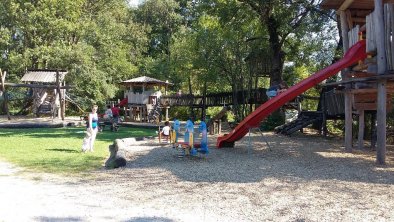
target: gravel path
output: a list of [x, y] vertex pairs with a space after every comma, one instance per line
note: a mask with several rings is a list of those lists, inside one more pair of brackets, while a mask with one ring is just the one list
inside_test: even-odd
[[[368, 151], [343, 152], [342, 141], [309, 136], [286, 137], [265, 133], [265, 137], [273, 148], [271, 152], [259, 136], [252, 135], [253, 148], [248, 147], [248, 137], [237, 143], [235, 148], [217, 149], [210, 149], [211, 153], [205, 158], [178, 158], [174, 149], [167, 145], [159, 146], [152, 141], [136, 143], [124, 142], [129, 144], [127, 151], [129, 161], [125, 168], [110, 170], [98, 170], [78, 178], [63, 178], [55, 175], [25, 173], [19, 169], [4, 162], [0, 162], [0, 221], [166, 221], [331, 221], [394, 221], [394, 150], [389, 146], [387, 167], [375, 166], [375, 153]], [[213, 147], [216, 138], [210, 138]]]

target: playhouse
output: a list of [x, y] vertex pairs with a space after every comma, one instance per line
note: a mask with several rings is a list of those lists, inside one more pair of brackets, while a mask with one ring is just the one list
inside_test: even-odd
[[[128, 120], [135, 121], [148, 121], [148, 116], [154, 112], [156, 107], [159, 105], [158, 102], [160, 98], [163, 94], [161, 90], [164, 87], [164, 95], [167, 94], [168, 85], [173, 85], [167, 81], [163, 81], [153, 78], [145, 76], [140, 77], [127, 80], [120, 83], [125, 87], [124, 98], [127, 98], [127, 108], [128, 112], [126, 116]], [[169, 107], [165, 107], [166, 115], [166, 119], [168, 119], [168, 111]]]

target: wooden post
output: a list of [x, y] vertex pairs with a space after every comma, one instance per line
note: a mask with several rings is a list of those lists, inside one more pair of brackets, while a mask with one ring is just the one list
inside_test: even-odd
[[219, 119], [218, 124], [218, 133], [220, 136], [221, 132], [222, 123], [221, 119]]
[[349, 43], [348, 34], [349, 28], [348, 26], [346, 12], [342, 10], [339, 14], [340, 14], [341, 26], [341, 34], [342, 38], [343, 48], [344, 54], [349, 48]]
[[[386, 90], [386, 80], [378, 80], [377, 105], [377, 164], [385, 164], [386, 152], [386, 103], [387, 99]], [[383, 11], [383, 7], [382, 0], [374, 0], [375, 6], [374, 18], [375, 24], [375, 33], [377, 48], [377, 57], [378, 75], [384, 75], [387, 69], [385, 48], [384, 25]]]
[[352, 152], [353, 144], [352, 146], [353, 141], [352, 134], [353, 121], [352, 110], [352, 96], [348, 89], [347, 91], [346, 89], [345, 96], [345, 120], [345, 151], [348, 152]]
[[167, 106], [165, 108], [165, 121], [169, 121], [169, 108], [171, 107]]
[[[347, 86], [348, 90], [346, 90], [346, 92], [344, 96], [345, 102], [345, 149], [348, 153], [352, 151], [352, 125], [353, 121], [352, 116], [352, 101], [351, 94], [349, 91], [349, 86]], [[349, 43], [348, 34], [349, 29], [347, 21], [347, 16], [345, 11], [341, 10], [340, 12], [341, 28], [341, 32], [344, 54], [348, 51], [349, 47]], [[346, 70], [342, 70], [342, 79], [346, 79], [346, 75], [347, 71]]]
[[371, 150], [375, 150], [376, 148], [377, 133], [376, 130], [376, 112], [373, 112], [371, 115]]
[[363, 149], [363, 144], [365, 124], [365, 111], [363, 110], [359, 110], [359, 123], [358, 140], [358, 149]]
[[159, 141], [159, 144], [161, 144], [161, 128], [159, 124], [158, 128], [158, 132], [159, 136], [158, 134]]
[[205, 121], [206, 113], [206, 99], [207, 85], [207, 81], [205, 81], [204, 84], [203, 94], [202, 101], [202, 108], [201, 117], [201, 121]]
[[325, 136], [326, 138], [327, 134], [327, 109], [326, 94], [324, 88], [322, 91], [322, 124], [321, 129], [324, 137]]
[[7, 114], [8, 121], [9, 120], [11, 120], [11, 118], [8, 107], [8, 97], [5, 86], [5, 81], [6, 73], [8, 72], [4, 71], [4, 73], [0, 68], [0, 72], [1, 88], [2, 92], [3, 90], [4, 103], [4, 107]]
[[381, 80], [379, 81], [378, 82], [378, 96], [377, 101], [378, 105], [377, 110], [377, 163], [380, 164], [384, 165], [385, 164], [386, 152], [386, 103], [387, 99], [386, 90], [386, 80]]
[[57, 89], [59, 98], [60, 106], [60, 110], [61, 118], [64, 122], [64, 109], [63, 104], [64, 102], [60, 87], [60, 74], [58, 70], [56, 70], [56, 81]]

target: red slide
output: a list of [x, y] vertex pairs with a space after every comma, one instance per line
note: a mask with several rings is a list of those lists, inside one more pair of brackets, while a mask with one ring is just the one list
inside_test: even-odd
[[357, 43], [349, 49], [341, 60], [321, 70], [288, 89], [284, 92], [269, 100], [263, 104], [245, 118], [233, 131], [226, 135], [218, 138], [216, 144], [218, 148], [229, 146], [234, 146], [234, 142], [239, 140], [247, 134], [250, 128], [258, 127], [263, 119], [289, 101], [290, 101], [307, 90], [326, 79], [334, 75], [343, 69], [348, 67], [357, 62], [366, 58], [366, 44], [365, 39]]

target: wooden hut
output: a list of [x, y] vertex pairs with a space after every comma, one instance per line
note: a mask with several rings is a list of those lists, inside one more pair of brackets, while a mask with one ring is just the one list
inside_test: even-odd
[[63, 70], [48, 70], [27, 70], [21, 81], [35, 86], [31, 88], [32, 92], [33, 103], [32, 108], [32, 112], [38, 116], [42, 114], [48, 114], [54, 117], [58, 114], [58, 117], [64, 119], [65, 113], [65, 89], [62, 87], [65, 86], [65, 81], [64, 81], [67, 71]]
[[376, 110], [377, 114], [377, 162], [384, 165], [386, 156], [386, 120], [387, 110], [391, 108], [391, 98], [394, 92], [394, 83], [392, 74], [394, 69], [394, 46], [393, 41], [394, 19], [394, 0], [323, 0], [320, 6], [324, 9], [335, 9], [340, 19], [341, 34], [343, 42], [343, 51], [345, 52], [354, 44], [358, 42], [361, 38], [365, 38], [367, 43], [366, 50], [368, 57], [365, 61], [360, 61], [359, 65], [345, 69], [341, 73], [343, 81], [339, 82], [338, 85], [343, 85], [345, 89], [343, 91], [345, 95], [345, 149], [352, 152], [352, 130], [353, 114], [358, 114], [359, 118], [359, 147], [362, 147], [364, 131], [364, 112], [367, 110]]
[[[145, 76], [135, 78], [131, 79], [121, 82], [121, 85], [125, 86], [124, 97], [128, 99], [129, 118], [132, 120], [136, 120], [147, 121], [147, 115], [154, 107], [158, 102], [163, 93], [161, 90], [164, 86], [164, 94], [166, 94], [168, 86], [172, 84], [167, 81], [163, 81], [153, 78]], [[168, 119], [168, 108], [170, 107], [166, 107], [166, 119]]]

